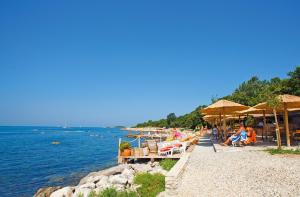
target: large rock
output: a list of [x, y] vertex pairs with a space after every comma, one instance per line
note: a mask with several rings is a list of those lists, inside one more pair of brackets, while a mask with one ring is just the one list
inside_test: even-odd
[[89, 174], [85, 177], [81, 179], [79, 185], [85, 184], [86, 183], [98, 176], [109, 176], [122, 173], [122, 172], [126, 166], [127, 165], [117, 165], [119, 166], [112, 167], [105, 170], [100, 171], [96, 172], [93, 172]]
[[96, 188], [96, 186], [92, 181], [91, 183], [87, 183], [79, 186], [78, 188], [85, 188], [92, 189]]
[[166, 175], [166, 174], [169, 172], [163, 169], [159, 166], [155, 166], [157, 167], [154, 167], [150, 173], [151, 174], [159, 173], [164, 175], [165, 177]]
[[148, 163], [151, 167], [154, 167], [159, 166], [159, 162], [155, 161], [156, 162], [152, 162]]
[[87, 188], [76, 188], [76, 189], [73, 195], [71, 196], [73, 197], [77, 197], [81, 195], [84, 197], [88, 197], [90, 193], [92, 190], [93, 189]]
[[35, 197], [50, 197], [51, 193], [52, 193], [57, 190], [63, 188], [59, 186], [56, 187], [52, 187], [40, 188], [36, 193], [34, 196]]
[[104, 176], [100, 179], [102, 180], [99, 180], [96, 184], [97, 189], [99, 187], [103, 188], [104, 186], [108, 184], [108, 176]]
[[129, 184], [132, 185], [134, 181], [134, 177], [135, 171], [132, 169], [124, 169], [124, 170], [121, 175], [122, 177], [126, 178]]
[[72, 187], [65, 187], [63, 188], [58, 190], [54, 192], [49, 196], [51, 197], [72, 197], [73, 192], [74, 188]]
[[72, 187], [65, 187], [61, 189], [58, 187], [41, 188], [35, 195], [34, 197], [70, 197], [74, 196], [76, 197], [81, 194], [85, 197], [92, 191], [101, 191], [107, 188], [114, 187], [118, 190], [132, 189], [134, 186], [134, 175], [137, 173], [141, 173], [145, 172], [167, 174], [167, 172], [160, 167], [158, 162], [149, 163], [147, 164], [126, 164], [120, 165], [104, 170], [90, 173], [86, 177], [82, 178], [79, 184], [76, 188]]
[[122, 185], [126, 185], [127, 181], [128, 180], [121, 175], [113, 175], [111, 176], [110, 176], [108, 181], [112, 184], [114, 185], [118, 184]]
[[78, 185], [80, 185], [88, 183], [95, 183], [96, 184], [99, 180], [100, 182], [101, 178], [105, 175], [98, 175], [96, 176], [92, 176], [88, 177], [83, 181], [80, 182], [82, 183]]
[[135, 173], [148, 172], [150, 172], [152, 169], [150, 165], [146, 164], [136, 164], [132, 165], [133, 170], [134, 168]]
[[123, 177], [128, 178], [134, 176], [135, 171], [133, 169], [129, 169], [125, 168], [121, 174]]

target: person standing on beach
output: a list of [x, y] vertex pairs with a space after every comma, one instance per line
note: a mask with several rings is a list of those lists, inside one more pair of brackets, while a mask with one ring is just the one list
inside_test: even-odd
[[212, 130], [213, 139], [216, 140], [218, 140], [218, 130], [216, 125], [215, 124]]

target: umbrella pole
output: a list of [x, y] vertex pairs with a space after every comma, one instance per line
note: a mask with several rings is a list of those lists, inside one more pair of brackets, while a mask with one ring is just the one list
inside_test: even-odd
[[284, 103], [284, 121], [285, 125], [286, 135], [287, 146], [290, 147], [290, 138], [289, 129], [288, 114], [286, 103]]
[[219, 128], [218, 131], [219, 131], [221, 135], [220, 136], [221, 141], [222, 139], [222, 134], [221, 130], [222, 126], [221, 127], [222, 121], [222, 117], [220, 112], [219, 117], [219, 122], [220, 120], [219, 124]]
[[225, 140], [224, 138], [225, 141], [227, 137], [226, 126], [226, 122], [224, 110], [223, 108], [223, 128]]

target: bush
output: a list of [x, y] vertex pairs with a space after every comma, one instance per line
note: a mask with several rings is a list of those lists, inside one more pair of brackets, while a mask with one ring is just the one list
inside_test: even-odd
[[175, 165], [177, 161], [176, 160], [168, 159], [164, 159], [160, 161], [160, 165], [163, 169], [168, 171]]
[[165, 178], [162, 174], [158, 173], [153, 174], [147, 173], [140, 173], [142, 174], [137, 174], [134, 179], [134, 183], [142, 186], [137, 189], [139, 196], [144, 197], [154, 197], [158, 195], [161, 192], [165, 190]]
[[253, 127], [256, 123], [255, 122], [255, 118], [253, 116], [249, 116], [245, 118], [245, 126], [249, 127]]
[[113, 188], [108, 188], [104, 190], [98, 194], [94, 193], [96, 192], [91, 192], [89, 195], [89, 197], [138, 197], [138, 194], [135, 192], [125, 192], [127, 191], [118, 192], [115, 188], [111, 187]]
[[122, 152], [126, 149], [130, 149], [131, 148], [131, 144], [128, 142], [121, 142], [120, 147], [120, 151]]

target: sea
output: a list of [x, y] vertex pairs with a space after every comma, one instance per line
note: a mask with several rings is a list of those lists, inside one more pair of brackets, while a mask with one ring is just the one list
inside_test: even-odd
[[51, 127], [11, 126], [0, 126], [0, 197], [24, 197], [33, 196], [36, 191], [41, 187], [74, 185], [78, 184], [79, 180], [90, 172], [101, 170], [112, 166], [117, 165], [118, 143], [118, 139], [125, 136], [128, 133], [117, 128], [72, 127], [73, 128]]

